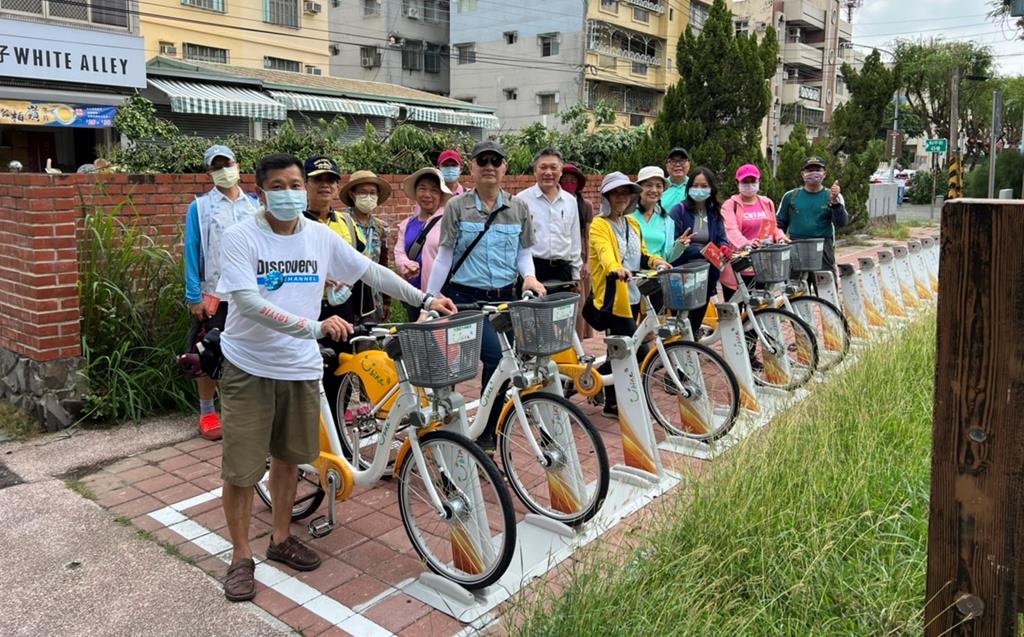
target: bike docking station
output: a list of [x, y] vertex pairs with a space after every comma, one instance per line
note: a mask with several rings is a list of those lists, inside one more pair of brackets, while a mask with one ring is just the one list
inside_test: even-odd
[[[867, 324], [870, 328], [879, 328], [884, 329], [888, 327], [884, 311], [885, 307], [883, 293], [875, 260], [869, 257], [858, 257], [858, 264], [860, 268], [861, 299]], [[856, 287], [855, 278], [851, 283]]]
[[880, 275], [879, 277], [884, 309], [887, 315], [900, 321], [906, 321], [914, 306], [908, 296], [905, 295], [899, 280], [893, 251], [883, 250], [877, 252]]
[[869, 322], [865, 303], [858, 284], [856, 268], [851, 264], [838, 264], [839, 276], [842, 292], [843, 304], [842, 309], [848, 323], [851, 337], [855, 344], [862, 343], [871, 339], [871, 333], [868, 328]]

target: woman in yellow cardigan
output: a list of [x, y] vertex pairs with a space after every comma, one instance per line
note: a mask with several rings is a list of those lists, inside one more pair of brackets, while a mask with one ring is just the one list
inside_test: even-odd
[[[602, 200], [599, 216], [593, 220], [590, 230], [590, 251], [588, 262], [591, 275], [592, 299], [588, 301], [583, 315], [595, 329], [605, 330], [612, 335], [632, 335], [637, 328], [636, 319], [639, 310], [640, 292], [635, 282], [631, 281], [632, 272], [645, 268], [667, 269], [671, 266], [662, 258], [648, 254], [638, 222], [625, 214], [634, 209], [642, 188], [620, 172], [612, 172], [603, 179], [601, 188]], [[614, 388], [608, 385], [605, 391], [604, 415], [617, 417], [618, 411]], [[598, 370], [603, 374], [611, 373], [610, 363], [606, 361]], [[637, 354], [640, 361], [646, 353], [646, 345], [641, 345]]]

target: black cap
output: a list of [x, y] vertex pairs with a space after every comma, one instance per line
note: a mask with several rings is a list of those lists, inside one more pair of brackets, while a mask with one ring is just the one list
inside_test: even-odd
[[495, 141], [488, 140], [477, 143], [472, 149], [471, 158], [475, 158], [481, 154], [488, 152], [494, 153], [503, 158], [506, 158], [506, 153], [502, 145]]
[[689, 159], [689, 155], [687, 150], [682, 147], [673, 147], [669, 152], [666, 158], [669, 159], [676, 155], [681, 155], [685, 159]]
[[304, 164], [304, 171], [306, 178], [309, 178], [324, 174], [331, 174], [335, 176], [340, 180], [341, 176], [339, 168], [336, 162], [328, 157], [324, 156], [314, 156], [307, 159]]
[[805, 160], [802, 170], [806, 170], [811, 166], [819, 166], [824, 169], [826, 166], [824, 160], [819, 157], [815, 156], [811, 156]]

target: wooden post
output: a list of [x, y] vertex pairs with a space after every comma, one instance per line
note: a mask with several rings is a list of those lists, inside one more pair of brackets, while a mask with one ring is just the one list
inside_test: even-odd
[[961, 199], [946, 203], [942, 213], [940, 283], [938, 325], [925, 621], [925, 636], [968, 635], [980, 637], [1017, 635], [1018, 573], [1024, 576], [1024, 517], [1020, 514], [1024, 488], [1024, 252], [1024, 203], [1004, 204], [994, 200]]

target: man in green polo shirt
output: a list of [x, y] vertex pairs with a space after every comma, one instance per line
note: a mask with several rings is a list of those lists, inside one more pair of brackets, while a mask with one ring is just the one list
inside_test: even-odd
[[777, 220], [778, 226], [789, 234], [791, 239], [815, 238], [824, 238], [823, 269], [835, 272], [836, 267], [834, 249], [835, 228], [842, 228], [850, 222], [838, 181], [834, 181], [828, 190], [823, 185], [825, 177], [825, 163], [820, 157], [811, 157], [806, 160], [801, 173], [804, 183], [803, 187], [788, 191], [783, 197], [778, 207]]
[[669, 151], [666, 162], [666, 170], [669, 180], [661, 199], [661, 204], [664, 210], [670, 213], [674, 206], [681, 203], [686, 197], [686, 192], [688, 184], [688, 175], [691, 165], [687, 149], [680, 147], [676, 147]]

